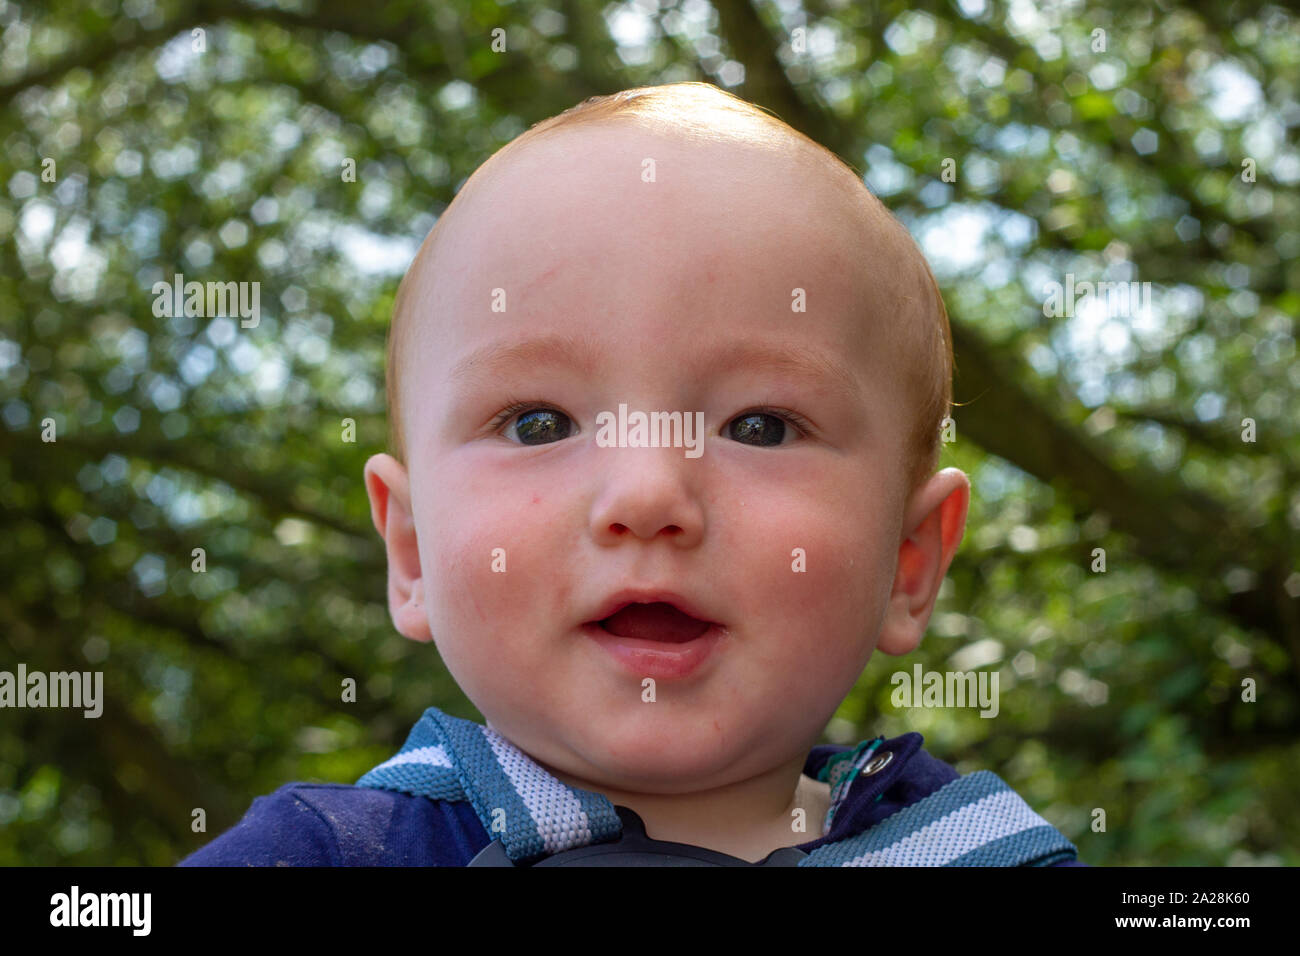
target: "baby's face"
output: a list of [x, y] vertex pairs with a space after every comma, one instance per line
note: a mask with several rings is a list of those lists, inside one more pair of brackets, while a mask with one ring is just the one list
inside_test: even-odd
[[[911, 418], [890, 330], [898, 250], [844, 213], [845, 196], [786, 159], [727, 146], [688, 144], [634, 128], [597, 127], [540, 141], [497, 168], [441, 245], [434, 275], [421, 275], [409, 303], [413, 328], [403, 385], [410, 505], [419, 556], [409, 555], [404, 634], [433, 639], [451, 674], [493, 727], [540, 762], [596, 785], [658, 793], [726, 785], [799, 757], [817, 738], [877, 646], [897, 567], [905, 496], [902, 448]], [[718, 626], [693, 669], [650, 663], [656, 656], [615, 655], [592, 623], [614, 595], [629, 588], [673, 591]], [[597, 415], [631, 411], [704, 413], [703, 452], [694, 458], [682, 447], [602, 447]], [[750, 417], [765, 406], [795, 413], [810, 424], [803, 432], [773, 412]], [[499, 416], [515, 399], [534, 405], [543, 414]], [[654, 182], [643, 181], [646, 159], [654, 159]]]

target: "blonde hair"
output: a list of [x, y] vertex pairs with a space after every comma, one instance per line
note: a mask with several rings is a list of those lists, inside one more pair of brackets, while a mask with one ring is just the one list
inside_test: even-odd
[[910, 368], [909, 383], [922, 394], [915, 401], [915, 417], [908, 438], [904, 472], [909, 492], [936, 470], [940, 451], [940, 430], [951, 405], [953, 361], [949, 320], [935, 278], [908, 232], [865, 186], [861, 175], [837, 155], [758, 106], [705, 82], [685, 82], [624, 90], [614, 94], [593, 97], [535, 125], [501, 148], [477, 169], [444, 212], [422, 246], [398, 288], [388, 339], [386, 374], [390, 453], [405, 464], [406, 453], [399, 395], [400, 371], [409, 322], [404, 320], [419, 261], [433, 255], [451, 213], [467, 204], [461, 198], [479, 188], [505, 157], [550, 134], [616, 121], [634, 121], [675, 135], [711, 143], [729, 142], [781, 151], [798, 150], [839, 184], [876, 224], [893, 232], [916, 258], [921, 285], [917, 297], [931, 321], [926, 328], [908, 330], [913, 334], [894, 337], [919, 344], [918, 362]]

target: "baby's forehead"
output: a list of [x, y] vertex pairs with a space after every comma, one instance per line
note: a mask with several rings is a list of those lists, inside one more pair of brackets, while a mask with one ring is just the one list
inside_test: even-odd
[[[586, 213], [613, 205], [623, 212], [653, 213], [656, 207], [681, 218], [681, 227], [722, 211], [734, 215], [759, 214], [778, 219], [782, 211], [791, 210], [801, 216], [818, 216], [828, 228], [864, 198], [865, 191], [845, 166], [828, 163], [797, 141], [746, 136], [723, 138], [625, 120], [551, 132], [530, 143], [504, 148], [482, 168], [481, 193], [493, 197], [498, 210], [512, 201], [518, 207], [548, 205], [554, 215], [569, 210]], [[646, 222], [622, 218], [617, 223], [627, 230], [644, 229]]]
[[811, 154], [780, 142], [714, 141], [621, 123], [549, 134], [523, 148], [505, 147], [471, 177], [420, 252], [408, 278], [422, 306], [401, 321], [417, 321], [421, 331], [405, 338], [423, 354], [434, 340], [451, 346], [464, 330], [433, 329], [452, 317], [487, 311], [489, 294], [499, 290], [507, 314], [552, 297], [547, 304], [596, 309], [636, 308], [636, 298], [657, 297], [683, 317], [728, 309], [699, 302], [699, 296], [731, 295], [734, 310], [763, 307], [786, 313], [785, 335], [793, 341], [808, 337], [799, 309], [823, 308], [822, 322], [842, 326], [842, 340], [870, 338], [891, 351], [909, 337], [893, 325], [921, 323], [930, 304], [928, 268], [912, 240], [847, 167], [819, 164]]
[[533, 264], [569, 256], [613, 263], [629, 248], [656, 255], [675, 248], [688, 249], [721, 260], [762, 243], [772, 247], [769, 256], [829, 266], [844, 276], [861, 272], [875, 291], [898, 280], [922, 280], [926, 270], [912, 241], [848, 168], [788, 141], [718, 141], [622, 122], [550, 133], [520, 147], [513, 143], [497, 153], [477, 171], [445, 213], [411, 269], [428, 277], [443, 271], [453, 280], [483, 261], [499, 274], [517, 265], [526, 273]]

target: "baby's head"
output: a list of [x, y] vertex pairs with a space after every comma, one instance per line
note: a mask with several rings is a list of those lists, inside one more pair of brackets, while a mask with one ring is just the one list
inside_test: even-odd
[[[552, 770], [595, 786], [664, 794], [728, 785], [803, 759], [875, 651], [904, 655], [918, 644], [965, 523], [969, 484], [955, 468], [936, 473], [941, 421], [949, 409], [952, 360], [948, 320], [934, 280], [915, 243], [845, 163], [769, 114], [704, 83], [643, 88], [592, 100], [536, 126], [494, 155], [470, 178], [421, 248], [397, 294], [387, 369], [393, 454], [372, 457], [365, 471], [374, 520], [388, 547], [390, 612], [402, 635], [435, 643], [452, 676], [493, 728]], [[610, 623], [622, 640], [597, 624], [623, 603], [668, 600], [714, 626], [687, 646], [637, 640], [650, 620], [628, 611]], [[676, 412], [688, 430], [703, 416], [696, 449], [609, 444], [608, 418], [632, 420], [636, 413]]]

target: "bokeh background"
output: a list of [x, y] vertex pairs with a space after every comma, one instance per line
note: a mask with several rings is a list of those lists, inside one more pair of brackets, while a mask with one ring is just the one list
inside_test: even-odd
[[[382, 356], [395, 287], [414, 250], [477, 164], [531, 124], [598, 93], [677, 80], [705, 80], [760, 104], [846, 158], [923, 243], [950, 305], [956, 351], [956, 437], [943, 456], [973, 477], [971, 522], [921, 649], [909, 658], [875, 657], [825, 735], [833, 743], [914, 730], [960, 771], [995, 770], [1097, 864], [1300, 864], [1300, 483], [1300, 372], [1295, 339], [1300, 300], [1300, 15], [1281, 6], [1237, 3], [643, 0], [632, 2], [241, 0], [0, 3], [0, 499], [0, 670], [103, 670], [106, 700], [99, 720], [62, 710], [0, 710], [0, 864], [171, 864], [236, 821], [254, 797], [291, 780], [349, 782], [396, 750], [425, 706], [480, 720], [428, 646], [400, 638], [387, 618], [382, 543], [371, 527], [361, 476], [365, 458], [386, 446]], [[889, 675], [919, 662], [928, 670], [998, 670], [1002, 713], [894, 708]], [[153, 316], [152, 284], [179, 272], [199, 281], [260, 281], [262, 320]], [[1152, 283], [1150, 308], [1122, 317], [1090, 306], [1069, 317], [1044, 315], [1045, 289], [1067, 278]], [[207, 812], [207, 832], [192, 832], [193, 808]], [[356, 702], [340, 700], [345, 678], [357, 680]], [[57, 442], [40, 440], [45, 418], [57, 423]], [[206, 572], [191, 571], [196, 547], [206, 549]]]

